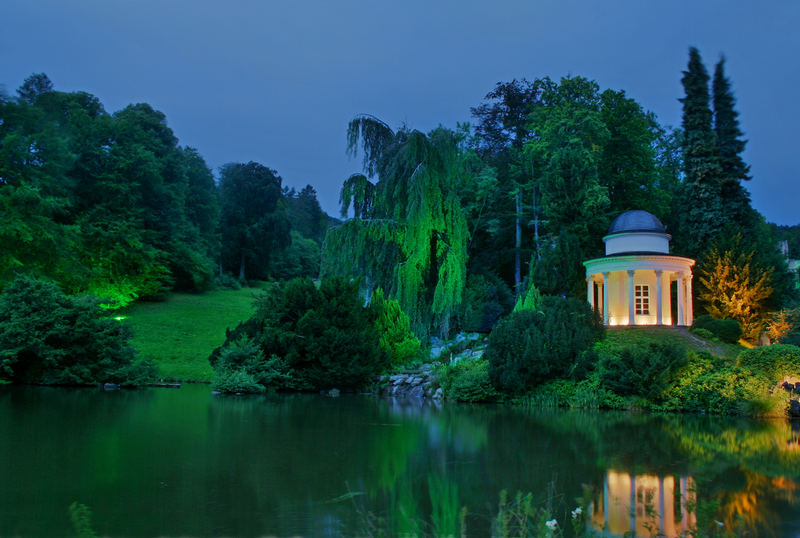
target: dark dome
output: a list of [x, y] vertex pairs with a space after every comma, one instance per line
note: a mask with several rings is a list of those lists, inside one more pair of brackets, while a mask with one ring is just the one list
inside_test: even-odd
[[643, 210], [632, 210], [623, 213], [616, 217], [609, 227], [608, 234], [612, 234], [624, 232], [632, 232], [636, 231], [645, 232], [654, 232], [665, 233], [665, 228], [661, 222], [655, 216], [648, 212]]

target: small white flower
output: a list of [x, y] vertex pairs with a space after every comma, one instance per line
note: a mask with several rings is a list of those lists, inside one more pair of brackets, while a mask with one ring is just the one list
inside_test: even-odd
[[578, 507], [571, 512], [572, 518], [573, 519], [575, 519], [582, 514], [582, 508], [580, 507]]
[[556, 520], [557, 519], [554, 519], [546, 521], [545, 525], [551, 530], [555, 530], [557, 528], [558, 524]]

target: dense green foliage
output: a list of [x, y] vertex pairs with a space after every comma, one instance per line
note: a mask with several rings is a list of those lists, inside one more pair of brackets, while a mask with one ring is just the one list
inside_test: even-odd
[[730, 343], [737, 343], [742, 334], [742, 327], [735, 319], [716, 319], [709, 315], [701, 315], [694, 319], [692, 329], [705, 330], [722, 341]]
[[740, 367], [714, 357], [706, 352], [690, 352], [685, 366], [677, 370], [673, 383], [661, 395], [659, 408], [669, 410], [700, 412], [735, 415], [750, 415], [776, 412], [770, 400], [770, 389], [771, 383], [764, 375], [749, 369]]
[[222, 268], [232, 272], [236, 268], [240, 282], [247, 278], [267, 278], [270, 258], [290, 244], [290, 224], [285, 212], [280, 176], [274, 171], [254, 162], [244, 164], [229, 164], [222, 167], [220, 180]]
[[497, 275], [469, 274], [466, 284], [462, 303], [459, 308], [457, 320], [458, 327], [463, 331], [470, 332], [489, 332], [503, 315], [509, 313], [513, 305], [513, 294], [506, 284]]
[[323, 274], [339, 274], [354, 278], [366, 277], [362, 282], [367, 294], [377, 287], [387, 290], [390, 297], [397, 299], [410, 318], [416, 334], [425, 335], [432, 329], [445, 336], [449, 331], [450, 320], [461, 300], [466, 277], [467, 247], [467, 223], [456, 193], [458, 180], [464, 180], [460, 148], [463, 138], [460, 134], [441, 127], [427, 134], [404, 128], [395, 133], [384, 123], [371, 116], [358, 116], [348, 125], [348, 148], [354, 156], [359, 146], [364, 152], [364, 167], [368, 176], [378, 175], [375, 185], [364, 175], [353, 175], [344, 184], [341, 201], [343, 217], [352, 204], [358, 216], [347, 225], [331, 231], [326, 241], [324, 256], [335, 261], [323, 264]]
[[500, 395], [495, 389], [491, 382], [489, 375], [489, 362], [485, 359], [462, 361], [453, 365], [441, 365], [437, 371], [437, 380], [449, 398], [464, 402], [487, 402], [497, 400]]
[[[16, 99], [0, 97], [0, 212], [4, 220], [0, 232], [0, 289], [18, 274], [41, 275], [59, 283], [69, 294], [89, 293], [104, 300], [104, 307], [119, 308], [141, 298], [162, 298], [167, 290], [203, 291], [211, 287], [214, 273], [220, 268], [243, 275], [242, 258], [252, 265], [252, 277], [269, 277], [269, 265], [289, 242], [289, 216], [299, 235], [320, 243], [328, 222], [310, 185], [298, 193], [292, 190], [281, 192], [280, 177], [257, 163], [227, 165], [223, 170], [220, 190], [209, 167], [195, 149], [180, 146], [163, 113], [144, 103], [131, 105], [115, 113], [107, 113], [97, 98], [85, 92], [57, 92], [44, 74], [30, 76], [20, 88]], [[307, 243], [292, 251], [293, 259], [280, 267], [281, 273], [308, 274], [315, 269]], [[252, 172], [251, 183], [246, 187], [247, 172]], [[254, 188], [258, 178], [266, 188]], [[220, 195], [224, 211], [220, 221]]]
[[578, 364], [581, 357], [596, 337], [598, 327], [588, 304], [580, 300], [568, 298], [544, 297], [540, 311], [522, 310], [514, 312], [502, 320], [491, 333], [485, 356], [489, 363], [489, 373], [493, 386], [502, 392], [517, 394], [553, 378], [564, 377]]
[[421, 342], [412, 334], [409, 317], [403, 311], [397, 301], [385, 297], [383, 290], [377, 289], [371, 298], [370, 307], [375, 314], [374, 325], [379, 335], [379, 348], [388, 356], [389, 364], [397, 366], [409, 363], [420, 357], [421, 349]]
[[22, 276], [9, 284], [0, 295], [0, 378], [19, 383], [34, 383], [68, 385], [81, 385], [102, 382], [136, 385], [150, 380], [155, 373], [151, 363], [136, 361], [125, 327], [116, 320], [104, 316], [97, 299], [86, 296], [71, 297], [63, 293], [56, 284]]
[[640, 396], [657, 401], [672, 381], [676, 371], [686, 364], [686, 349], [680, 346], [668, 343], [660, 344], [651, 343], [643, 346], [628, 346], [616, 349], [606, 347], [600, 354], [598, 369], [601, 384], [610, 391], [622, 396]]
[[788, 344], [776, 344], [772, 345], [745, 350], [739, 355], [738, 363], [743, 367], [762, 373], [772, 381], [783, 381], [785, 377], [800, 378], [800, 347]]
[[274, 285], [259, 298], [255, 315], [228, 334], [225, 344], [211, 355], [211, 362], [218, 375], [243, 370], [258, 384], [277, 388], [354, 390], [362, 387], [390, 364], [390, 360], [406, 360], [417, 355], [419, 343], [409, 331], [407, 319], [393, 302], [380, 297], [368, 306], [364, 306], [357, 284], [338, 277], [323, 279], [318, 289], [310, 279], [297, 279]]

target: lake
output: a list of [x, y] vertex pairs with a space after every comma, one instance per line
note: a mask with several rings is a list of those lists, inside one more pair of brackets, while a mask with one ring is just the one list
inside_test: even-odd
[[185, 385], [179, 389], [126, 391], [0, 386], [0, 536], [57, 536], [73, 534], [69, 506], [77, 501], [92, 510], [92, 527], [101, 536], [332, 536], [460, 533], [463, 526], [469, 536], [490, 535], [503, 489], [513, 501], [517, 492], [532, 493], [530, 505], [572, 532], [572, 511], [582, 502], [586, 526], [616, 536], [633, 530], [644, 536], [660, 532], [672, 537], [699, 524], [785, 536], [800, 536], [800, 425], [785, 420], [765, 421], [718, 417], [553, 410], [531, 411], [494, 406], [412, 404], [359, 395], [214, 396], [207, 385]]

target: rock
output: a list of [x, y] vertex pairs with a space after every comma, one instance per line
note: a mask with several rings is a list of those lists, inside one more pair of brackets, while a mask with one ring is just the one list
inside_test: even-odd
[[433, 358], [439, 358], [445, 350], [445, 347], [437, 346], [431, 348], [430, 357]]
[[406, 383], [407, 379], [407, 375], [400, 375], [392, 376], [392, 382], [394, 386], [397, 386]]
[[434, 393], [432, 397], [433, 400], [442, 400], [443, 398], [444, 393], [443, 388], [439, 387]]
[[327, 395], [330, 397], [339, 397], [340, 395], [340, 390], [336, 388], [335, 388], [328, 390]]
[[107, 391], [111, 391], [118, 390], [120, 389], [120, 385], [112, 383], [104, 383], [103, 385], [103, 389]]
[[424, 380], [422, 377], [413, 377], [409, 379], [408, 383], [413, 386], [416, 386], [422, 384]]
[[796, 400], [790, 400], [789, 414], [791, 417], [800, 418], [800, 401]]
[[408, 397], [412, 399], [420, 400], [424, 399], [424, 389], [420, 386], [414, 386], [408, 393]]

